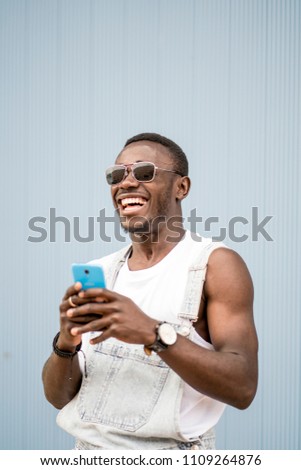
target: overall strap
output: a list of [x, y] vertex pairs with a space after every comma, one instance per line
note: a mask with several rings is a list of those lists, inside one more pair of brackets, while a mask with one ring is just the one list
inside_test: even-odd
[[131, 245], [124, 248], [123, 248], [117, 252], [106, 274], [106, 280], [108, 289], [112, 290], [116, 281], [119, 272], [121, 268], [124, 264], [126, 260], [132, 249]]
[[181, 320], [181, 325], [179, 328], [179, 333], [185, 336], [190, 334], [192, 323], [197, 321], [198, 315], [203, 289], [203, 287], [206, 276], [208, 261], [210, 254], [216, 249], [222, 247], [227, 248], [222, 242], [211, 242], [204, 247], [202, 249], [195, 261], [189, 268], [183, 303], [182, 302], [181, 310], [177, 318]]

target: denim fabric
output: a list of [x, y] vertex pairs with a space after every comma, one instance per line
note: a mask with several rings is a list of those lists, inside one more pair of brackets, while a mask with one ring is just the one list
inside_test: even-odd
[[[215, 441], [213, 429], [189, 441], [180, 433], [180, 410], [183, 388], [183, 380], [155, 354], [148, 356], [144, 353], [143, 346], [123, 343], [113, 338], [111, 338], [95, 346], [89, 345], [86, 355], [87, 363], [87, 376], [83, 378], [82, 386], [77, 396], [59, 412], [56, 422], [64, 429], [75, 436], [77, 449], [156, 449], [214, 449]], [[224, 245], [211, 242], [204, 247], [194, 265], [190, 266], [184, 301], [176, 318], [180, 321], [179, 334], [190, 336], [193, 324], [197, 319], [201, 295], [205, 278], [208, 258], [211, 252], [216, 248]], [[107, 276], [108, 287], [112, 289], [120, 269], [125, 261], [129, 249], [118, 252]]]
[[165, 384], [169, 373], [169, 368], [156, 353], [147, 357], [141, 345], [131, 345], [110, 339], [95, 346], [90, 356], [87, 380], [84, 381], [79, 394], [78, 409], [82, 420], [109, 426], [125, 431], [134, 432], [148, 422]]
[[178, 445], [178, 449], [183, 450], [214, 450], [215, 448], [215, 432], [213, 428], [212, 428], [202, 435], [197, 439], [195, 441], [187, 442], [179, 442]]
[[[175, 441], [172, 447], [164, 447], [159, 450], [215, 450], [215, 433], [213, 428], [202, 435], [195, 440], [190, 442], [179, 441]], [[109, 450], [104, 447], [94, 446], [83, 441], [77, 439], [76, 441], [74, 450]], [[155, 448], [152, 449], [156, 450]]]

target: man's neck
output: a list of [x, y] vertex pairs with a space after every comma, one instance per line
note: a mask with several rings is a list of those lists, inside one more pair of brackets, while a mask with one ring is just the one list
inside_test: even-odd
[[185, 234], [185, 229], [182, 227], [177, 227], [176, 231], [167, 229], [162, 230], [158, 233], [146, 234], [141, 235], [137, 234], [132, 234], [132, 246], [133, 248], [131, 256], [128, 262], [129, 267], [131, 270], [146, 269], [158, 263], [181, 241]]

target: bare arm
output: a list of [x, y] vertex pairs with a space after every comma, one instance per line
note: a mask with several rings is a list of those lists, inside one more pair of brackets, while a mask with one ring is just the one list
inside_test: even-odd
[[162, 359], [171, 367], [189, 384], [197, 390], [206, 395], [241, 409], [246, 408], [252, 401], [256, 393], [258, 372], [257, 359], [258, 342], [253, 319], [252, 307], [253, 301], [253, 288], [251, 278], [244, 262], [235, 252], [225, 249], [218, 249], [210, 256], [204, 292], [207, 300], [207, 317], [210, 339], [216, 351], [211, 351], [201, 347], [179, 336], [177, 343], [161, 354]]
[[[45, 396], [50, 403], [57, 408], [60, 409], [70, 401], [76, 394], [80, 387], [82, 379], [82, 374], [80, 368], [77, 354], [70, 358], [61, 357], [52, 353], [44, 366], [42, 374]], [[71, 328], [76, 324], [66, 317], [66, 312], [70, 307], [68, 300], [70, 296], [78, 304], [82, 301], [76, 296], [81, 287], [80, 282], [78, 284], [69, 288], [66, 292], [62, 300], [60, 307], [60, 335], [57, 342], [57, 346], [60, 350], [73, 353], [78, 345], [81, 341], [81, 336], [72, 336], [70, 333]], [[78, 318], [77, 325], [84, 319]], [[86, 322], [89, 317], [85, 317]]]
[[66, 358], [62, 358], [52, 353], [52, 354], [44, 365], [42, 376], [45, 395], [47, 399], [52, 405], [58, 409], [63, 408], [76, 394], [79, 390], [82, 378], [82, 375], [79, 367], [77, 355], [70, 359]]

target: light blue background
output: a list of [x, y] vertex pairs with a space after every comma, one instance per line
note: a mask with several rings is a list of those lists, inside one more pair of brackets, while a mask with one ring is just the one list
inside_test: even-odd
[[[103, 170], [112, 162], [128, 137], [143, 131], [159, 132], [175, 140], [188, 155], [193, 183], [191, 194], [184, 204], [185, 217], [194, 207], [203, 219], [212, 216], [220, 217], [219, 227], [226, 227], [233, 216], [241, 216], [250, 220], [253, 207], [258, 207], [260, 220], [269, 215], [274, 216], [266, 227], [273, 240], [269, 242], [260, 235], [258, 241], [252, 240], [251, 224], [237, 227], [237, 235], [248, 234], [248, 240], [242, 243], [225, 240], [247, 261], [255, 286], [255, 317], [260, 343], [260, 378], [257, 396], [250, 408], [242, 412], [229, 407], [217, 428], [219, 449], [301, 449], [300, 402], [300, 242], [300, 1], [294, 0], [0, 0], [0, 69], [1, 253], [2, 333], [1, 344], [0, 449], [70, 449], [74, 441], [55, 425], [56, 412], [44, 398], [40, 376], [43, 365], [51, 350], [51, 341], [58, 329], [58, 306], [65, 289], [71, 282], [70, 263], [107, 255], [120, 246], [119, 242], [103, 243], [96, 234], [94, 243], [79, 243], [71, 235], [71, 243], [64, 242], [63, 223], [57, 223], [56, 240], [30, 244], [28, 236], [38, 236], [28, 228], [29, 219], [36, 216], [49, 218], [49, 208], [56, 208], [56, 214], [67, 218], [80, 217], [80, 234], [87, 235], [88, 217], [97, 217], [100, 209], [105, 208], [107, 215], [113, 215], [109, 192], [103, 178]], [[219, 228], [215, 225], [210, 233], [216, 235]], [[204, 224], [198, 224], [198, 230], [204, 233]]]

